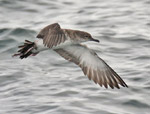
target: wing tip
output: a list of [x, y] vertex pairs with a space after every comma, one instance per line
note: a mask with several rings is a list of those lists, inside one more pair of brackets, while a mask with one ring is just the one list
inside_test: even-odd
[[[115, 89], [121, 89], [121, 87], [119, 86], [112, 86], [108, 85], [110, 86], [106, 85], [108, 86], [104, 85], [101, 85], [99, 84], [100, 87], [104, 87], [106, 89], [110, 89], [108, 88]], [[128, 86], [121, 86], [124, 87], [128, 88]]]

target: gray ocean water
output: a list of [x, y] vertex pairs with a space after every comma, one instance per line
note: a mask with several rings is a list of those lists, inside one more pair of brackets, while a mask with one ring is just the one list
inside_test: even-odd
[[[150, 0], [0, 0], [0, 114], [150, 114]], [[21, 60], [18, 58], [13, 58], [11, 57], [17, 50], [18, 45], [22, 44], [25, 39], [32, 41], [34, 41], [37, 34], [44, 26], [58, 21], [62, 28], [66, 28], [82, 30], [91, 33], [93, 37], [100, 40], [100, 43], [88, 42], [87, 46], [96, 51], [98, 55], [108, 63], [122, 78], [128, 84], [129, 88], [113, 89], [106, 89], [97, 85], [93, 81], [89, 81], [87, 77], [83, 75], [81, 69], [74, 64], [67, 61], [60, 57], [59, 55], [52, 51], [48, 51], [42, 52], [36, 56]]]

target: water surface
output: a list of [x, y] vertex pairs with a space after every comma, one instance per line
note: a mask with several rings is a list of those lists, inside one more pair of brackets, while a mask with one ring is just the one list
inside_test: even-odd
[[[150, 0], [88, 0], [84, 1], [80, 0], [25, 0], [0, 0], [0, 65], [0, 113], [3, 114], [68, 114], [149, 114], [150, 110], [150, 31]], [[22, 60], [18, 58], [13, 58], [10, 56], [17, 51], [17, 46], [23, 43], [25, 39], [34, 41], [37, 34], [43, 27], [54, 22], [58, 22], [62, 28], [67, 28], [83, 30], [91, 33], [94, 38], [99, 39], [102, 43], [94, 43], [92, 42], [87, 44], [90, 48], [94, 49], [100, 57], [104, 59], [124, 80], [128, 84], [129, 88], [113, 89], [106, 89], [94, 84], [94, 82], [88, 80], [87, 76], [84, 76], [80, 68], [73, 64], [65, 60], [53, 51], [46, 51], [39, 54], [35, 57], [32, 57]]]

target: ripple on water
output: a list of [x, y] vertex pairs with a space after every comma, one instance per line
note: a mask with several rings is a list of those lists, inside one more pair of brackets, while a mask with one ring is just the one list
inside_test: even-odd
[[[7, 0], [0, 0], [0, 24], [1, 22], [0, 31], [0, 105], [0, 114], [34, 114], [32, 113], [41, 114], [101, 114], [149, 114], [150, 110], [150, 101], [149, 97], [150, 93], [150, 79], [149, 75], [150, 63], [150, 43], [148, 27], [150, 26], [148, 11], [149, 11], [149, 0], [135, 0], [137, 1], [129, 0], [125, 1], [117, 0], [91, 0], [85, 1], [79, 0], [71, 1], [65, 0], [61, 1], [53, 0], [50, 1], [46, 0], [26, 1], [28, 0], [17, 0], [13, 1]], [[45, 26], [58, 21], [63, 28], [80, 29], [91, 33], [93, 37], [100, 40], [100, 43], [93, 43], [85, 44], [97, 51], [97, 54], [109, 64], [125, 81], [129, 86], [129, 88], [113, 89], [109, 89], [101, 88], [92, 81], [89, 81], [87, 77], [83, 75], [82, 70], [72, 63], [68, 62], [52, 51], [42, 52], [35, 57], [31, 57], [23, 60], [11, 57], [17, 50], [18, 45], [22, 44], [25, 39], [33, 41], [40, 30]]]

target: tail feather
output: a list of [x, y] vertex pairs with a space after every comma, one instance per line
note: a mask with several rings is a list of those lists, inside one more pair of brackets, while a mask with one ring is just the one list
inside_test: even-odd
[[34, 43], [30, 41], [28, 41], [30, 40], [25, 40], [25, 43], [30, 44]]
[[27, 40], [25, 40], [24, 45], [18, 46], [19, 49], [17, 54], [14, 54], [13, 57], [16, 56], [20, 56], [21, 59], [26, 58], [31, 55], [33, 54], [32, 50], [35, 49], [35, 43]]

